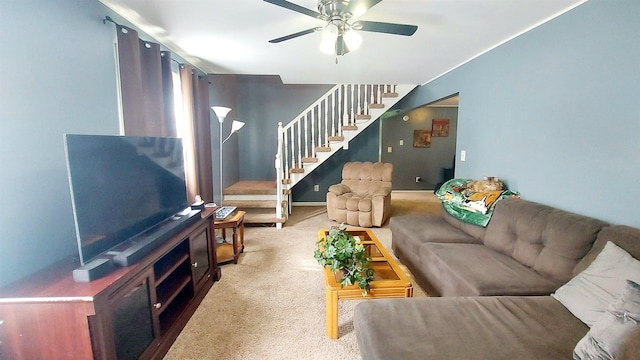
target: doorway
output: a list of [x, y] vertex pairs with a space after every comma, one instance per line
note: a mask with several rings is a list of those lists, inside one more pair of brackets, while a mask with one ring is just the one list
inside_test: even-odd
[[394, 164], [393, 185], [393, 190], [432, 190], [444, 180], [445, 176], [452, 176], [456, 146], [459, 98], [458, 93], [437, 101], [414, 109], [404, 110], [397, 110], [381, 118], [381, 144], [381, 161]]

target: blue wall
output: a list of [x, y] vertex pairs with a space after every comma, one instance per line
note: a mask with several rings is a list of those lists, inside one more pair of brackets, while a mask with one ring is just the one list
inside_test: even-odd
[[237, 135], [239, 146], [238, 154], [239, 176], [239, 180], [274, 180], [276, 176], [275, 167], [275, 157], [277, 150], [277, 140], [278, 122], [282, 122], [284, 126], [333, 87], [333, 85], [307, 85], [283, 84], [279, 76], [246, 76], [237, 76], [238, 82], [238, 116], [240, 120], [246, 122], [245, 126]]
[[[342, 170], [344, 163], [351, 161], [365, 161], [376, 162], [380, 160], [379, 150], [380, 128], [380, 120], [377, 120], [364, 130], [356, 137], [350, 141], [348, 149], [340, 149], [332, 156], [292, 188], [292, 194], [293, 202], [325, 202], [329, 186], [340, 183], [342, 179]], [[313, 188], [315, 184], [319, 185], [319, 191], [314, 191]]]
[[[452, 168], [456, 147], [457, 118], [458, 110], [453, 107], [424, 107], [407, 112], [410, 120], [402, 121], [403, 112], [395, 116], [384, 118], [382, 126], [381, 162], [393, 163], [394, 167], [393, 178], [393, 190], [433, 190], [436, 185], [442, 182], [445, 168]], [[432, 130], [432, 119], [449, 119], [449, 137], [431, 137], [431, 145], [427, 148], [418, 148], [413, 146], [414, 130]], [[422, 179], [419, 183], [414, 182], [417, 175]], [[388, 147], [392, 147], [392, 153], [388, 152]], [[400, 140], [404, 142], [400, 146]]]
[[[636, 0], [591, 0], [569, 12], [499, 47], [414, 91], [411, 96], [403, 100], [401, 108], [411, 108], [460, 92], [457, 141], [456, 176], [478, 178], [485, 176], [497, 176], [505, 180], [511, 189], [521, 192], [523, 198], [616, 223], [640, 227], [640, 218], [637, 203], [640, 196], [638, 176], [640, 172], [640, 20], [640, 2]], [[466, 162], [460, 162], [460, 150], [466, 150]]]
[[[398, 107], [413, 108], [459, 92], [461, 100], [458, 117], [457, 150], [467, 150], [467, 162], [457, 162], [456, 174], [465, 177], [500, 176], [525, 198], [610, 221], [640, 227], [636, 203], [640, 195], [636, 173], [640, 173], [640, 101], [640, 43], [637, 39], [640, 32], [640, 2], [633, 0], [591, 0], [568, 13], [419, 88]], [[101, 23], [106, 14], [118, 18], [98, 1], [56, 0], [16, 0], [0, 2], [0, 66], [0, 203], [3, 207], [0, 223], [0, 285], [18, 279], [55, 261], [77, 254], [62, 138], [63, 133], [119, 134], [113, 25]], [[249, 147], [240, 149], [243, 176], [267, 177], [262, 172], [253, 174], [251, 168], [272, 163], [276, 145], [263, 142], [267, 132], [274, 132], [278, 121], [286, 122], [301, 110], [283, 98], [299, 91], [295, 86], [281, 98], [272, 94], [272, 85], [252, 83], [239, 86], [240, 95], [251, 95], [256, 102], [241, 106], [248, 111], [237, 116], [248, 124], [237, 136]], [[370, 134], [358, 140], [367, 143], [359, 149], [372, 149], [364, 154], [350, 155], [344, 159], [362, 160], [378, 158], [378, 127], [373, 125]], [[324, 192], [312, 194], [310, 201], [324, 201]], [[304, 94], [303, 98], [324, 90], [319, 87]], [[264, 117], [265, 112], [275, 116]]]
[[109, 14], [104, 6], [95, 1], [59, 0], [23, 0], [0, 2], [0, 43], [1, 55], [0, 107], [0, 203], [3, 208], [0, 218], [0, 285], [22, 277], [60, 259], [77, 254], [75, 234], [63, 144], [63, 133], [119, 134], [119, 126], [114, 53], [114, 26], [101, 23], [104, 16]]

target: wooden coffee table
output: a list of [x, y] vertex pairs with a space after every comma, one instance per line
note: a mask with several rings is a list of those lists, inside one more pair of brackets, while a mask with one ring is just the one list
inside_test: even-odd
[[[351, 234], [359, 238], [367, 251], [367, 255], [372, 259], [370, 265], [374, 271], [374, 279], [370, 284], [370, 291], [363, 298], [361, 290], [356, 284], [342, 287], [339, 281], [339, 277], [326, 266], [324, 270], [324, 276], [326, 288], [326, 333], [329, 338], [338, 339], [338, 300], [352, 300], [382, 298], [413, 297], [413, 288], [410, 280], [391, 255], [383, 246], [371, 230], [365, 229], [346, 229]], [[324, 239], [330, 230], [324, 229], [319, 231], [318, 240]]]

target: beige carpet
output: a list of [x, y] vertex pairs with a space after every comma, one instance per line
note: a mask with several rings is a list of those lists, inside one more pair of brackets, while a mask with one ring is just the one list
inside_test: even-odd
[[[326, 207], [294, 207], [292, 216], [282, 229], [262, 227], [247, 227], [245, 234], [245, 249], [237, 264], [222, 265], [222, 279], [213, 286], [164, 359], [336, 359], [360, 359], [355, 337], [352, 320], [353, 309], [358, 302], [371, 300], [340, 301], [339, 306], [339, 339], [331, 340], [325, 336], [325, 295], [321, 268], [313, 257], [318, 230], [338, 224], [327, 219]], [[433, 192], [393, 192], [392, 197], [392, 216], [416, 213], [438, 213], [440, 204]], [[373, 228], [374, 232], [390, 251], [391, 233], [387, 223], [383, 228]], [[427, 295], [414, 283], [414, 297]]]

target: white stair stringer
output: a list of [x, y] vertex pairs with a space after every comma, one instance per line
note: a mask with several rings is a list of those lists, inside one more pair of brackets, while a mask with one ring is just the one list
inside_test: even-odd
[[[290, 193], [290, 189], [320, 166], [341, 148], [348, 149], [349, 143], [395, 104], [412, 91], [417, 85], [375, 85], [386, 90], [392, 87], [392, 96], [388, 96], [389, 92], [380, 90], [375, 103], [385, 105], [381, 108], [373, 107], [362, 108], [358, 103], [354, 109], [353, 104], [362, 102], [358, 98], [366, 98], [371, 95], [364, 92], [360, 94], [358, 89], [365, 89], [374, 88], [373, 85], [337, 85], [283, 128], [280, 123], [278, 132], [279, 138], [275, 164], [277, 176], [278, 194]], [[313, 140], [314, 135], [328, 129], [329, 125], [325, 125], [325, 129], [318, 129], [314, 124], [314, 120], [322, 126], [326, 118], [331, 118], [335, 109], [331, 109], [337, 103], [332, 101], [332, 97], [342, 101], [349, 96], [355, 87], [355, 94], [342, 105], [346, 113], [336, 116], [342, 119], [334, 119], [338, 124], [348, 118], [349, 123], [345, 125], [355, 125], [357, 130], [343, 130], [337, 125], [330, 136], [343, 136], [343, 141], [319, 141], [321, 145], [330, 149], [330, 151], [317, 151], [309, 149], [318, 146]], [[355, 116], [347, 114], [346, 112], [369, 115], [371, 119], [360, 119], [352, 120]], [[293, 148], [297, 143], [306, 148], [304, 155], [301, 150], [297, 149], [298, 155]], [[290, 140], [285, 136], [285, 128], [290, 128], [292, 135]], [[276, 217], [286, 218], [287, 214], [277, 212]], [[285, 151], [288, 157], [297, 157], [291, 160], [282, 158]], [[290, 198], [287, 210], [290, 214]], [[306, 162], [305, 159], [312, 159], [314, 162]], [[293, 167], [302, 172], [293, 172]], [[342, 90], [343, 95], [336, 95]], [[293, 144], [286, 144], [288, 139]], [[281, 197], [280, 204], [285, 199]], [[317, 135], [319, 139], [323, 135]]]

